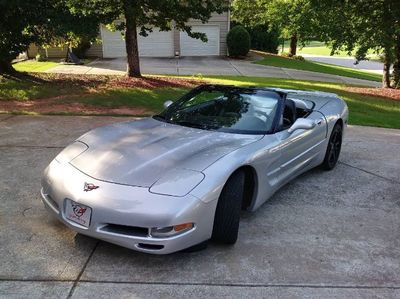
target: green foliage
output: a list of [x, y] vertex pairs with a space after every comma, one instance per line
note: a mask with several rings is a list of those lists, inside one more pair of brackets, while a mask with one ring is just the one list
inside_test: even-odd
[[[385, 63], [389, 66], [394, 62], [396, 70], [396, 65], [400, 66], [400, 1], [396, 0], [322, 0], [311, 0], [315, 11], [318, 13], [318, 28], [321, 33], [321, 39], [331, 45], [333, 49], [332, 53], [342, 50], [346, 51], [350, 53], [354, 51], [357, 59], [360, 60], [366, 59], [367, 54], [371, 49], [377, 54], [383, 53], [385, 57]], [[384, 76], [388, 79], [389, 73], [388, 66]]]
[[251, 39], [251, 48], [257, 50], [263, 51], [271, 53], [278, 53], [279, 41], [279, 30], [275, 27], [271, 27], [267, 25], [257, 25], [253, 27], [246, 27], [250, 35]]
[[86, 53], [88, 49], [89, 49], [91, 45], [90, 41], [83, 39], [82, 39], [77, 46], [73, 48], [73, 52], [77, 57], [81, 59], [86, 58]]
[[237, 25], [230, 30], [227, 36], [227, 43], [229, 55], [232, 57], [237, 57], [246, 56], [248, 53], [250, 49], [250, 35], [246, 29], [242, 26], [241, 25]]
[[84, 37], [89, 40], [94, 39], [98, 34], [98, 27], [100, 20], [97, 15], [85, 15], [73, 8], [69, 0], [42, 0], [30, 1], [8, 0], [0, 0], [0, 10], [2, 14], [0, 21], [0, 72], [10, 70], [11, 62], [17, 55], [25, 51], [32, 42], [40, 46], [53, 45], [73, 45], [78, 43]]
[[314, 27], [315, 13], [310, 3], [310, 0], [293, 0], [289, 1], [285, 0], [234, 0], [232, 4], [232, 20], [236, 21], [246, 26], [264, 25], [267, 24], [272, 28], [279, 28], [281, 36], [287, 38], [291, 37], [293, 34], [297, 34], [301, 42], [303, 43], [318, 35], [318, 30]]

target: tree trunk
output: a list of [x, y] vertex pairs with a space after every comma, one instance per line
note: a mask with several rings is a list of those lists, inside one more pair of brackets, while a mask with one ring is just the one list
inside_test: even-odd
[[135, 8], [130, 0], [124, 0], [124, 12], [126, 21], [125, 40], [127, 56], [127, 75], [130, 77], [141, 77], [141, 74], [139, 60], [138, 42], [137, 35], [137, 24], [135, 14]]
[[400, 35], [397, 35], [396, 38], [395, 55], [394, 59], [395, 59], [393, 67], [394, 71], [393, 72], [393, 82], [394, 88], [400, 88]]
[[12, 65], [10, 61], [0, 60], [0, 74], [12, 74], [16, 72]]
[[384, 54], [384, 58], [383, 75], [382, 88], [389, 88], [391, 87], [390, 72], [391, 62], [388, 56], [388, 54]]
[[290, 42], [290, 48], [289, 53], [291, 56], [295, 56], [297, 53], [297, 44], [298, 40], [297, 35], [295, 32], [291, 37]]

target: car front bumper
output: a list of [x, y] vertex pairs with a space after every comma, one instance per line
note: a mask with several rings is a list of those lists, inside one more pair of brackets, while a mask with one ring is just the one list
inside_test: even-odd
[[[43, 177], [41, 190], [42, 200], [47, 209], [61, 221], [73, 230], [83, 234], [138, 251], [156, 254], [167, 254], [187, 248], [207, 240], [211, 237], [215, 210], [217, 201], [206, 203], [189, 194], [182, 197], [178, 197], [154, 194], [149, 192], [148, 188], [115, 184], [94, 179], [78, 170], [67, 163], [62, 164], [54, 160], [46, 169]], [[83, 226], [67, 219], [65, 211], [66, 200], [71, 200], [77, 203], [90, 207], [92, 211], [89, 227]], [[173, 236], [160, 238], [151, 235], [151, 228], [168, 227], [185, 223], [194, 223], [193, 228]], [[90, 183], [100, 187], [90, 192], [84, 191], [84, 183]]]

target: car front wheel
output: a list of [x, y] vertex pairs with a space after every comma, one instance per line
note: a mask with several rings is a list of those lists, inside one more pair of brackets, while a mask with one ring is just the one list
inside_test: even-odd
[[324, 160], [322, 164], [322, 168], [326, 170], [332, 170], [336, 165], [338, 161], [341, 150], [342, 140], [342, 126], [338, 123], [336, 123], [332, 131], [329, 141], [327, 149]]
[[244, 190], [245, 175], [243, 171], [238, 171], [229, 178], [223, 189], [219, 198], [216, 210], [213, 229], [212, 239], [218, 242], [226, 244], [233, 244], [237, 241], [239, 226], [241, 208]]

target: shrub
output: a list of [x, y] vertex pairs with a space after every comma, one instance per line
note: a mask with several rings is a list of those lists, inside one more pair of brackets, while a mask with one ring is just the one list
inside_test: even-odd
[[283, 52], [282, 51], [281, 56], [287, 58], [291, 58], [293, 55], [287, 52]]
[[252, 49], [263, 51], [276, 54], [278, 53], [279, 41], [279, 30], [275, 28], [269, 28], [268, 25], [258, 25], [253, 27], [246, 27], [251, 37], [251, 45]]
[[[279, 37], [280, 35], [280, 30], [275, 26], [270, 26], [267, 24], [262, 25], [250, 26], [244, 26], [247, 31], [249, 32], [251, 40], [251, 49], [277, 54], [279, 46], [281, 41]], [[235, 21], [231, 21], [231, 26], [233, 29], [236, 25], [242, 25]]]
[[305, 58], [303, 56], [299, 55], [293, 55], [289, 53], [285, 52], [282, 52], [281, 55], [282, 57], [294, 59], [294, 60], [305, 61]]
[[305, 58], [303, 56], [299, 55], [295, 55], [291, 57], [293, 58], [291, 59], [293, 59], [301, 61], [305, 61]]
[[243, 26], [239, 25], [237, 25], [230, 30], [227, 36], [227, 45], [228, 47], [229, 55], [233, 57], [237, 57], [246, 56], [248, 53], [250, 49], [250, 36], [248, 32]]

